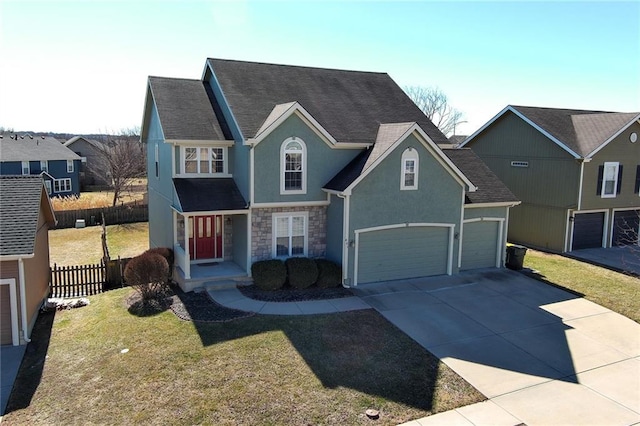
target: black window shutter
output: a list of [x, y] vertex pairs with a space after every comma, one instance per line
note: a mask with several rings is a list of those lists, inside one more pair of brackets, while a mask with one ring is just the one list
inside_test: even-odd
[[598, 177], [596, 191], [596, 195], [600, 196], [601, 194], [603, 179], [604, 165], [600, 165], [599, 168], [598, 173]]
[[638, 165], [636, 169], [636, 179], [634, 192], [636, 194], [640, 193], [640, 165]]
[[621, 164], [619, 165], [618, 176], [617, 185], [616, 194], [620, 194], [621, 190], [622, 177], [623, 171], [623, 165]]

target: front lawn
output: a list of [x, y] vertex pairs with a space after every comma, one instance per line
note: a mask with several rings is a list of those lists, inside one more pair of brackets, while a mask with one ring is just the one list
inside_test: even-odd
[[[326, 315], [296, 316], [256, 316], [223, 323], [196, 323], [180, 320], [170, 311], [147, 317], [133, 316], [128, 312], [124, 300], [131, 290], [126, 288], [91, 297], [91, 306], [41, 316], [16, 384], [18, 391], [13, 393], [3, 422], [10, 424], [135, 424], [288, 425], [326, 424], [355, 425], [392, 425], [484, 400], [483, 396], [438, 360], [372, 310]], [[372, 421], [364, 412], [371, 408], [380, 410], [380, 418]], [[52, 335], [47, 347], [48, 327]]]
[[539, 278], [582, 295], [587, 299], [628, 317], [636, 322], [640, 322], [640, 279], [558, 255], [545, 253], [534, 250], [528, 248], [524, 261], [524, 266], [540, 272]]

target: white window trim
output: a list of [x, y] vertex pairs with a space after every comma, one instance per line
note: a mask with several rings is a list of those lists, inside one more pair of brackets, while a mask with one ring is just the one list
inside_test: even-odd
[[29, 161], [22, 161], [21, 164], [22, 175], [29, 175], [30, 173], [30, 168]]
[[[63, 178], [61, 179], [55, 179], [53, 184], [54, 190], [57, 193], [68, 192], [72, 192], [72, 183], [70, 178]], [[63, 188], [60, 188], [62, 184]]]
[[[180, 173], [178, 177], [232, 177], [228, 172], [228, 148], [220, 146], [202, 146], [180, 145]], [[187, 173], [185, 161], [186, 157], [186, 148], [196, 148], [196, 161], [199, 169], [200, 163], [200, 150], [201, 148], [209, 150], [209, 154], [210, 168], [211, 166], [210, 149], [222, 149], [223, 161], [223, 173]]]
[[[601, 198], [616, 198], [617, 194], [617, 190], [619, 170], [619, 162], [605, 162], [604, 164], [602, 178], [601, 194]], [[614, 172], [613, 186], [613, 190], [612, 194], [605, 194], [605, 189], [607, 180], [606, 175], [607, 167], [615, 167]]]
[[73, 173], [74, 171], [74, 165], [73, 160], [67, 160], [67, 172], [69, 173]]
[[[307, 194], [307, 152], [306, 145], [303, 140], [297, 137], [292, 137], [287, 139], [281, 144], [280, 155], [280, 195]], [[285, 189], [285, 185], [286, 151], [286, 146], [291, 142], [296, 142], [300, 144], [302, 148], [302, 189], [290, 190]]]
[[52, 191], [52, 184], [50, 180], [44, 180], [45, 187], [48, 194], [51, 195]]
[[[272, 258], [276, 258], [285, 259], [289, 257], [304, 257], [308, 256], [308, 252], [309, 232], [308, 228], [309, 220], [309, 212], [287, 212], [285, 213], [272, 213]], [[291, 239], [291, 233], [292, 217], [304, 217], [304, 240], [303, 255], [288, 256], [277, 256], [277, 234], [276, 230], [277, 218], [289, 217], [289, 238]], [[291, 250], [291, 246], [289, 246], [289, 250]]]
[[47, 172], [48, 174], [48, 168], [49, 170], [48, 164], [48, 160], [41, 160], [40, 162], [40, 166], [41, 172]]
[[[402, 153], [401, 169], [400, 190], [418, 190], [419, 166], [419, 156], [417, 150], [414, 148], [408, 148]], [[406, 169], [406, 163], [409, 161], [414, 161], [414, 185], [405, 185]]]

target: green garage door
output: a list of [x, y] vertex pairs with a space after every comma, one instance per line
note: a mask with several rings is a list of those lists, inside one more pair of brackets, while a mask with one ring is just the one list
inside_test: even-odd
[[497, 244], [500, 222], [496, 221], [480, 221], [476, 222], [464, 223], [463, 236], [462, 259], [461, 269], [465, 270], [492, 267], [496, 267], [497, 248]]
[[449, 228], [443, 227], [402, 227], [360, 233], [358, 247], [358, 261], [357, 284], [403, 279], [443, 274], [447, 274], [447, 267], [449, 236]]

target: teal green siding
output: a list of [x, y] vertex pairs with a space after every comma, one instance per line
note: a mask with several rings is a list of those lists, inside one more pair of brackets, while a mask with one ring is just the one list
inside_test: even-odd
[[[632, 132], [640, 135], [640, 124], [634, 123], [595, 155], [590, 163], [585, 163], [584, 170], [582, 203], [581, 210], [640, 207], [640, 197], [635, 189], [636, 175], [637, 166], [640, 165], [640, 141], [631, 144], [629, 137]], [[601, 189], [598, 185], [598, 169], [606, 162], [618, 162], [623, 166], [622, 181], [620, 192], [615, 198], [601, 198], [600, 193]]]
[[[357, 150], [333, 149], [324, 142], [305, 122], [296, 115], [292, 115], [262, 141], [254, 147], [254, 199], [255, 203], [322, 201], [327, 200], [327, 195], [321, 188], [353, 159], [361, 151]], [[280, 195], [281, 181], [281, 158], [280, 154], [282, 143], [293, 135], [305, 142], [307, 158], [306, 165], [307, 169], [306, 194]]]
[[331, 195], [330, 204], [327, 208], [327, 224], [326, 247], [326, 258], [340, 264], [342, 263], [343, 247], [344, 247], [343, 236], [343, 226], [344, 200], [336, 195]]
[[[171, 206], [173, 202], [174, 193], [172, 179], [172, 146], [165, 143], [156, 108], [154, 103], [150, 100], [146, 137], [143, 141], [147, 148], [147, 171], [149, 206], [149, 231], [150, 247], [173, 247], [173, 222]], [[155, 149], [158, 145], [159, 161], [159, 173], [157, 178], [155, 172]]]
[[250, 265], [247, 264], [248, 255], [247, 250], [248, 246], [247, 223], [248, 215], [232, 215], [233, 249], [233, 261], [247, 271], [250, 271]]
[[507, 215], [508, 207], [465, 207], [464, 212], [464, 219], [484, 218], [501, 218], [506, 219]]
[[[446, 223], [455, 225], [454, 231], [458, 233], [461, 220], [463, 187], [420, 141], [411, 134], [354, 188], [350, 200], [350, 239], [354, 239], [354, 231], [359, 229], [405, 223]], [[400, 190], [402, 152], [410, 146], [418, 150], [419, 158], [418, 190]], [[397, 239], [390, 242], [385, 249], [389, 254], [402, 249], [404, 241]], [[348, 269], [351, 280], [353, 275], [355, 249], [350, 247]], [[454, 240], [453, 255], [453, 273], [457, 273], [458, 240]], [[437, 256], [442, 252], [447, 252], [447, 244], [431, 246], [432, 255]]]

